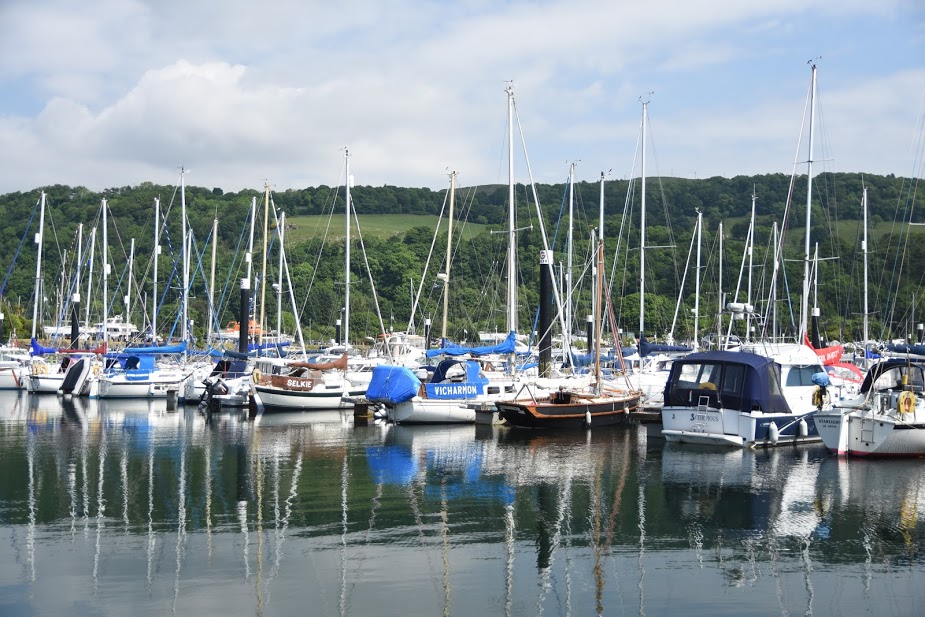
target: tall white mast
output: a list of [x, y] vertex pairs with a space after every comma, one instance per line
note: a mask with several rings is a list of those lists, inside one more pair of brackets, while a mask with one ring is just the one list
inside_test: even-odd
[[351, 259], [350, 251], [351, 247], [351, 179], [349, 165], [349, 151], [345, 148], [345, 208], [346, 212], [345, 239], [345, 289], [344, 312], [342, 330], [342, 335], [345, 347], [349, 346], [350, 291], [351, 277], [350, 267]]
[[87, 297], [85, 313], [86, 317], [85, 322], [89, 332], [90, 324], [90, 303], [93, 268], [93, 260], [95, 248], [97, 229], [95, 226], [91, 231], [91, 239], [88, 264], [88, 272]]
[[40, 199], [40, 213], [39, 230], [35, 235], [35, 242], [37, 246], [36, 272], [35, 277], [34, 299], [31, 336], [34, 340], [36, 336], [39, 311], [39, 305], [42, 299], [42, 292], [41, 267], [43, 248], [44, 222], [46, 201], [46, 195], [43, 190]]
[[[181, 333], [182, 339], [185, 344], [188, 342], [189, 333], [188, 328], [188, 298], [189, 276], [189, 258], [188, 251], [186, 205], [185, 194], [185, 176], [186, 170], [181, 167], [181, 214], [182, 246], [183, 280], [182, 303], [182, 324]], [[184, 351], [184, 360], [186, 355]]]
[[218, 218], [213, 218], [212, 245], [212, 255], [210, 269], [209, 303], [207, 334], [207, 341], [211, 342], [213, 333], [214, 311], [214, 294], [215, 278], [216, 260], [217, 246]]
[[702, 213], [698, 208], [697, 213], [697, 249], [695, 279], [694, 336], [694, 349], [699, 349], [699, 309], [700, 291], [701, 269], [702, 222]]
[[513, 86], [509, 85], [506, 89], [508, 97], [508, 126], [509, 130], [508, 141], [509, 148], [508, 153], [509, 189], [509, 211], [507, 268], [508, 274], [508, 309], [507, 328], [508, 332], [516, 332], [518, 325], [516, 261], [515, 216], [514, 183], [514, 144], [513, 140], [514, 108], [514, 95]]
[[725, 344], [722, 339], [723, 325], [723, 293], [722, 288], [723, 284], [722, 280], [723, 272], [723, 223], [721, 220], [719, 224], [718, 253], [718, 302], [717, 325], [717, 335], [719, 338], [719, 349], [725, 349]]
[[646, 136], [647, 110], [648, 100], [644, 100], [643, 103], [641, 136], [642, 138], [641, 153], [642, 162], [641, 167], [641, 202], [640, 209], [641, 213], [640, 222], [640, 297], [639, 330], [638, 338], [641, 339], [644, 334], [645, 312], [645, 250], [646, 218]]
[[161, 245], [159, 244], [160, 234], [160, 221], [159, 198], [156, 196], [154, 204], [155, 209], [154, 238], [153, 270], [152, 283], [152, 298], [151, 329], [151, 336], [152, 344], [156, 344], [157, 338], [157, 321], [158, 299], [157, 289], [158, 277], [158, 259], [161, 252]]
[[[78, 230], [78, 240], [77, 259], [75, 281], [76, 281], [73, 299], [74, 303], [80, 303], [80, 292], [81, 267], [83, 259], [82, 249], [83, 237], [83, 224], [80, 222]], [[79, 321], [79, 315], [77, 315], [78, 323]]]
[[447, 250], [445, 270], [442, 277], [444, 285], [441, 338], [446, 340], [447, 334], [448, 308], [449, 302], [449, 290], [451, 265], [454, 213], [455, 191], [455, 179], [458, 172], [454, 171], [449, 174], [450, 178], [449, 208]]
[[284, 264], [284, 252], [283, 248], [285, 225], [286, 215], [283, 211], [277, 221], [278, 232], [279, 248], [277, 303], [277, 317], [276, 321], [277, 345], [278, 350], [282, 339], [281, 319], [282, 311], [283, 284]]
[[571, 347], [571, 339], [573, 332], [573, 300], [572, 296], [573, 286], [573, 248], [574, 218], [574, 176], [575, 164], [573, 161], [569, 167], [569, 203], [568, 218], [569, 220], [567, 242], [567, 254], [565, 280], [565, 306], [566, 310], [565, 317], [566, 326], [565, 347], [567, 352]]
[[803, 293], [801, 303], [800, 328], [798, 342], [802, 342], [807, 331], [807, 318], [809, 297], [810, 273], [810, 236], [811, 214], [812, 186], [813, 145], [814, 137], [814, 126], [816, 79], [816, 64], [811, 65], [812, 75], [810, 97], [810, 112], [807, 169], [807, 190], [805, 228]]
[[[260, 308], [260, 317], [258, 323], [259, 331], [258, 342], [262, 345], [263, 339], [263, 333], [265, 329], [265, 299], [266, 277], [266, 270], [268, 231], [269, 201], [269, 184], [265, 182], [265, 197], [264, 220], [263, 246], [262, 255], [261, 289]], [[248, 325], [248, 333], [249, 331], [249, 323]]]
[[865, 359], [869, 338], [869, 322], [868, 317], [869, 313], [868, 300], [868, 238], [867, 234], [868, 220], [868, 210], [867, 191], [866, 186], [863, 189], [862, 202], [864, 231], [862, 243], [864, 291], [863, 296], [863, 343], [865, 351]]
[[751, 340], [751, 319], [753, 310], [752, 299], [752, 285], [753, 257], [755, 236], [756, 216], [756, 192], [753, 185], [752, 203], [751, 206], [751, 218], [747, 246], [748, 257], [747, 294], [746, 326], [745, 335], [746, 340]]
[[128, 269], [127, 290], [124, 299], [126, 313], [125, 318], [126, 323], [131, 323], [131, 296], [132, 288], [131, 288], [133, 276], [133, 268], [135, 244], [135, 239], [132, 237], [130, 244], [130, 251], [128, 263]]
[[102, 200], [102, 272], [103, 276], [102, 291], [102, 318], [103, 340], [104, 345], [108, 343], [108, 278], [110, 270], [110, 265], [108, 261], [108, 206], [107, 201], [104, 197]]

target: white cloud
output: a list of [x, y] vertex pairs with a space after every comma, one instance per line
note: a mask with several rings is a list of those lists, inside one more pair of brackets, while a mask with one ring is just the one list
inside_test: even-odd
[[[355, 2], [345, 6], [292, 0], [259, 7], [239, 1], [194, 3], [114, 0], [82, 6], [59, 0], [43, 0], [0, 8], [0, 160], [6, 172], [0, 179], [0, 191], [28, 190], [42, 184], [65, 183], [100, 188], [144, 181], [173, 183], [177, 166], [194, 168], [190, 182], [232, 190], [260, 187], [265, 177], [279, 189], [337, 183], [343, 146], [350, 147], [357, 183], [444, 187], [446, 166], [459, 170], [461, 183], [506, 182], [506, 166], [498, 164], [505, 136], [505, 81], [513, 79], [531, 162], [539, 181], [562, 181], [566, 161], [581, 159], [580, 176], [595, 179], [602, 168], [627, 169], [632, 161], [639, 119], [638, 96], [654, 89], [653, 125], [663, 172], [705, 175], [786, 171], [790, 167], [808, 76], [804, 59], [822, 54], [825, 79], [821, 99], [838, 160], [858, 170], [902, 173], [906, 169], [910, 132], [925, 83], [914, 59], [925, 56], [920, 30], [924, 12], [908, 0], [827, 2], [808, 7], [798, 0], [778, 0], [757, 5], [727, 0], [699, 3], [671, 0], [650, 3], [576, 2], [443, 3], [406, 0], [398, 3]], [[872, 69], [871, 55], [880, 54], [884, 61]], [[863, 24], [865, 44], [853, 40]], [[801, 40], [808, 29], [818, 34], [811, 40]]]

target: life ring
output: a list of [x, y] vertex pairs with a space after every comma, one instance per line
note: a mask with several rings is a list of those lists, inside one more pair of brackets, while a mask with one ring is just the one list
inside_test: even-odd
[[92, 372], [94, 376], [98, 376], [100, 375], [101, 369], [99, 365], [95, 363], [92, 367]]
[[916, 406], [916, 398], [913, 392], [909, 391], [904, 391], [900, 393], [898, 400], [898, 408], [900, 416], [903, 416], [907, 414], [913, 414]]
[[261, 377], [261, 373], [259, 369], [255, 368], [252, 373], [252, 383], [256, 383], [254, 384], [260, 383]]

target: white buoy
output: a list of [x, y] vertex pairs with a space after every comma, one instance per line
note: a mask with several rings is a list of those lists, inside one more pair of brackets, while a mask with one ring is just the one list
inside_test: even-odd
[[769, 441], [773, 444], [777, 444], [779, 437], [779, 430], [775, 422], [771, 422], [768, 428], [768, 433]]
[[804, 438], [808, 436], [808, 425], [804, 417], [800, 421], [798, 425], [798, 433], [799, 437]]
[[587, 428], [591, 428], [591, 412], [587, 411], [585, 415], [585, 424]]

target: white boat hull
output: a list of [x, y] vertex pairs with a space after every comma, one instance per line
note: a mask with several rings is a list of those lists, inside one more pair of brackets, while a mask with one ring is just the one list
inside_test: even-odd
[[819, 441], [820, 437], [811, 426], [811, 415], [752, 412], [704, 407], [688, 407], [677, 406], [662, 408], [662, 435], [668, 442], [743, 447], [768, 446]]
[[0, 390], [18, 390], [26, 388], [24, 380], [26, 373], [22, 367], [0, 367]]
[[287, 390], [270, 386], [255, 386], [255, 390], [266, 411], [328, 410], [349, 407], [350, 403], [344, 402], [344, 398], [364, 396], [366, 389], [351, 389], [345, 390], [341, 387], [333, 388], [317, 388], [310, 391], [294, 390]]
[[905, 422], [866, 410], [847, 412], [834, 410], [827, 413], [818, 415], [816, 421], [820, 435], [827, 448], [838, 455], [865, 456], [901, 456], [918, 457], [925, 456], [925, 422]]
[[452, 400], [444, 399], [424, 399], [417, 396], [412, 399], [398, 404], [388, 409], [388, 417], [390, 421], [397, 423], [436, 424], [459, 423], [474, 423], [476, 419], [476, 410], [470, 401], [463, 399]]
[[185, 378], [180, 372], [171, 372], [167, 373], [155, 374], [146, 379], [131, 378], [123, 374], [112, 376], [99, 376], [96, 390], [98, 398], [166, 398], [169, 390], [180, 388]]

